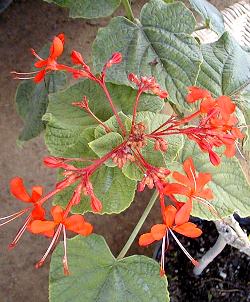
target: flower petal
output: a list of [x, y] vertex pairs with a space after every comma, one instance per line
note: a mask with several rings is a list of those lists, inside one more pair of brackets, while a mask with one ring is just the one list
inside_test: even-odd
[[212, 178], [210, 173], [199, 173], [197, 179], [196, 178], [197, 191], [198, 191], [202, 190], [205, 185], [210, 181], [211, 181]]
[[154, 225], [151, 229], [151, 233], [155, 241], [156, 240], [160, 240], [165, 236], [167, 227], [166, 226], [165, 224], [158, 224]]
[[60, 206], [53, 206], [51, 209], [51, 214], [55, 222], [56, 223], [58, 224], [62, 222], [63, 221], [63, 217], [64, 211]]
[[55, 59], [61, 55], [63, 51], [63, 44], [62, 40], [58, 37], [56, 37], [58, 36], [54, 37], [54, 39], [50, 49], [50, 57], [51, 59]]
[[41, 82], [44, 78], [46, 73], [45, 69], [43, 70], [42, 70], [38, 73], [37, 74], [34, 79], [34, 82], [37, 83]]
[[82, 215], [81, 215], [75, 214], [77, 215], [73, 215], [65, 219], [63, 223], [65, 225], [66, 229], [79, 234], [86, 236], [92, 233], [93, 228], [91, 224], [87, 223]]
[[199, 237], [202, 233], [202, 230], [200, 229], [194, 224], [190, 222], [188, 222], [181, 225], [177, 226], [174, 227], [173, 230], [183, 235], [188, 237], [193, 238]]
[[174, 222], [176, 213], [177, 213], [177, 209], [172, 205], [170, 205], [166, 207], [164, 213], [164, 221], [167, 227], [172, 227]]
[[30, 227], [30, 231], [35, 234], [39, 234], [40, 233], [45, 234], [45, 233], [53, 231], [56, 226], [56, 224], [52, 221], [45, 221], [39, 220], [35, 220], [31, 222]]
[[192, 208], [192, 201], [190, 198], [177, 212], [175, 218], [175, 224], [177, 225], [181, 225], [187, 222], [188, 222]]
[[146, 233], [142, 235], [141, 235], [139, 239], [139, 245], [142, 246], [147, 246], [155, 241], [155, 240], [152, 235], [151, 233]]
[[45, 218], [45, 210], [42, 206], [38, 205], [35, 205], [35, 206], [31, 213], [33, 221], [34, 220], [44, 220]]
[[15, 197], [20, 200], [24, 202], [31, 202], [31, 198], [27, 191], [26, 190], [24, 186], [23, 179], [19, 177], [14, 177], [10, 182], [10, 191], [14, 197]]
[[185, 186], [181, 184], [175, 183], [169, 183], [171, 184], [166, 184], [164, 187], [163, 192], [165, 195], [180, 194], [180, 195], [189, 196], [190, 194], [190, 189]]
[[176, 171], [172, 173], [172, 175], [174, 179], [182, 184], [186, 185], [187, 187], [191, 187], [192, 185], [192, 184], [188, 178], [188, 177]]
[[41, 197], [43, 193], [43, 187], [41, 186], [36, 186], [32, 187], [32, 194], [31, 198], [33, 202], [37, 202]]

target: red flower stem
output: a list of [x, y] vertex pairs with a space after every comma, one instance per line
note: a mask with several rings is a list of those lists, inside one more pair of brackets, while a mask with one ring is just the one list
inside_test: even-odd
[[112, 99], [108, 90], [106, 86], [106, 83], [103, 81], [98, 80], [98, 82], [97, 82], [102, 88], [108, 100], [112, 110], [120, 127], [124, 137], [125, 135], [126, 137], [126, 130], [123, 124], [113, 103]]
[[158, 131], [169, 123], [173, 123], [173, 122], [175, 118], [176, 117], [170, 117], [170, 118], [156, 129], [152, 132], [150, 133], [153, 134], [156, 132], [158, 132]]
[[41, 205], [50, 198], [55, 195], [63, 189], [55, 189], [55, 190], [49, 193], [38, 201], [37, 203]]
[[139, 88], [138, 92], [137, 93], [136, 99], [133, 110], [132, 124], [131, 131], [132, 131], [134, 126], [136, 117], [137, 109], [140, 97], [143, 91], [141, 91], [143, 90]]

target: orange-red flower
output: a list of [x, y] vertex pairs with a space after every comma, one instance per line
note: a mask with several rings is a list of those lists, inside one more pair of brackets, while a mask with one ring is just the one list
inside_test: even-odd
[[55, 36], [51, 45], [49, 55], [47, 59], [43, 59], [36, 53], [34, 49], [31, 50], [33, 55], [39, 60], [33, 65], [37, 68], [43, 69], [39, 72], [38, 72], [34, 79], [35, 82], [38, 83], [43, 80], [44, 77], [47, 71], [56, 70], [61, 69], [57, 62], [57, 58], [63, 53], [64, 46], [64, 42], [65, 38], [64, 39], [64, 34], [60, 34], [56, 36]]
[[211, 99], [212, 98], [211, 94], [208, 90], [200, 88], [201, 87], [191, 86], [189, 87], [188, 88], [189, 92], [186, 98], [187, 102], [189, 103], [193, 103], [199, 100], [204, 99], [202, 100], [209, 98], [207, 99]]
[[191, 238], [197, 238], [202, 234], [202, 230], [197, 227], [194, 223], [189, 222], [190, 214], [192, 207], [192, 203], [190, 199], [187, 203], [183, 204], [183, 205], [178, 211], [172, 204], [164, 208], [163, 215], [163, 224], [157, 224], [152, 227], [150, 232], [145, 234], [141, 235], [139, 239], [139, 246], [146, 246], [154, 242], [162, 239], [162, 247], [161, 270], [161, 275], [164, 274], [164, 268], [165, 242], [166, 236], [168, 239], [168, 233], [169, 231], [175, 240], [187, 257], [191, 260], [194, 265], [196, 265], [199, 263], [194, 259], [192, 257], [183, 246], [175, 235], [174, 232], [178, 233]]
[[186, 175], [180, 173], [176, 171], [172, 174], [173, 178], [179, 183], [167, 183], [164, 188], [163, 192], [165, 195], [169, 195], [178, 194], [186, 196], [189, 198], [195, 198], [200, 197], [200, 198], [209, 200], [213, 199], [213, 194], [211, 188], [204, 188], [209, 181], [211, 181], [211, 173], [198, 173], [196, 172], [192, 158], [189, 158], [184, 161], [183, 166]]
[[40, 205], [38, 201], [39, 201], [41, 197], [44, 189], [40, 186], [36, 186], [32, 187], [32, 191], [31, 194], [28, 193], [24, 185], [22, 178], [18, 177], [14, 177], [10, 183], [10, 191], [14, 197], [25, 203], [31, 204], [28, 207], [11, 215], [1, 218], [4, 222], [0, 224], [2, 226], [12, 221], [28, 212], [30, 212], [23, 225], [18, 232], [16, 236], [9, 246], [9, 248], [14, 248], [17, 243], [25, 231], [26, 229], [30, 230], [30, 225], [31, 221], [35, 219], [39, 219], [43, 220], [45, 217], [45, 212], [44, 208]]
[[73, 215], [68, 217], [64, 217], [64, 210], [59, 206], [55, 206], [51, 208], [51, 214], [53, 218], [53, 221], [45, 220], [35, 220], [31, 222], [30, 229], [32, 233], [37, 234], [46, 234], [49, 232], [53, 231], [59, 224], [63, 224], [67, 230], [74, 232], [81, 235], [86, 236], [92, 233], [93, 228], [91, 224], [85, 221], [84, 217], [81, 215]]
[[[48, 234], [49, 232], [53, 232], [53, 237], [51, 242], [47, 250], [44, 255], [36, 265], [37, 269], [42, 266], [49, 253], [57, 242], [59, 238], [62, 230], [63, 231], [64, 253], [63, 262], [64, 272], [65, 276], [69, 274], [69, 271], [67, 257], [67, 247], [66, 230], [68, 230], [84, 236], [87, 236], [92, 233], [93, 228], [91, 224], [85, 221], [82, 215], [74, 215], [67, 217], [68, 213], [66, 209], [65, 211], [59, 206], [55, 206], [51, 208], [51, 214], [53, 218], [53, 221], [41, 220], [35, 220], [31, 223], [30, 228], [32, 233], [39, 234]], [[55, 232], [53, 231], [57, 228]]]

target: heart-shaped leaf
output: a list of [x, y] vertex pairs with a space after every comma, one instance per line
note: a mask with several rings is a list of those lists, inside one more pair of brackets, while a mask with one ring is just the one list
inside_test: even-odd
[[190, 107], [185, 101], [185, 96], [187, 93], [186, 87], [195, 84], [198, 74], [202, 58], [198, 42], [190, 35], [194, 31], [195, 25], [195, 20], [193, 14], [183, 3], [179, 2], [167, 4], [162, 0], [152, 0], [142, 8], [140, 19], [135, 23], [131, 22], [123, 17], [119, 17], [113, 18], [107, 27], [99, 30], [95, 41], [93, 45], [94, 65], [97, 71], [100, 72], [104, 64], [113, 52], [120, 51], [123, 55], [123, 62], [120, 64], [111, 68], [108, 72], [108, 80], [115, 83], [131, 85], [127, 78], [130, 72], [143, 76], [154, 76], [163, 88], [168, 90], [171, 100], [176, 104], [188, 108]]
[[166, 277], [160, 277], [159, 270], [159, 265], [153, 260], [147, 257], [135, 255], [120, 260], [116, 260], [109, 249], [103, 237], [94, 234], [87, 237], [78, 236], [67, 241], [67, 249], [70, 272], [70, 276], [64, 276], [62, 267], [63, 247], [61, 243], [53, 253], [50, 269], [49, 302], [56, 302], [119, 302], [123, 301], [136, 302], [169, 302], [169, 296], [167, 288], [167, 281]]

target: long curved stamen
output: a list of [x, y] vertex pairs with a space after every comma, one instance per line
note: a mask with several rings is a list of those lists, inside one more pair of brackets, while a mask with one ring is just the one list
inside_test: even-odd
[[56, 243], [59, 238], [61, 232], [62, 226], [62, 224], [60, 224], [57, 229], [49, 246], [47, 250], [44, 255], [39, 262], [37, 262], [35, 266], [36, 268], [40, 268], [43, 264], [47, 257], [49, 253], [52, 249], [53, 247]]
[[68, 265], [67, 256], [67, 245], [66, 230], [64, 225], [63, 228], [63, 234], [64, 250], [63, 265], [64, 271], [64, 275], [68, 275], [70, 274]]
[[241, 144], [237, 141], [235, 141], [235, 145], [237, 150], [242, 158], [245, 160], [246, 160], [245, 156], [243, 155], [239, 147], [239, 144]]
[[194, 187], [195, 193], [197, 189], [197, 185], [195, 176], [190, 166], [190, 171], [192, 175], [194, 183]]
[[13, 241], [9, 244], [8, 248], [11, 249], [15, 247], [21, 237], [25, 231], [30, 221], [31, 221], [32, 215], [30, 214], [26, 219], [24, 224], [23, 225], [19, 230], [16, 236]]
[[33, 56], [34, 55], [39, 61], [43, 61], [43, 60], [36, 52], [32, 47], [30, 50]]
[[184, 247], [175, 235], [171, 229], [168, 230], [171, 232], [171, 233], [173, 237], [177, 243], [184, 253], [190, 260], [193, 264], [193, 265], [198, 266], [199, 264], [199, 262], [192, 257]]
[[0, 218], [0, 220], [4, 220], [10, 218], [9, 220], [4, 222], [0, 224], [0, 227], [12, 221], [26, 213], [26, 212], [30, 210], [30, 208], [27, 208], [11, 215], [4, 217]]
[[196, 200], [204, 205], [213, 213], [219, 218], [222, 219], [222, 218], [218, 212], [212, 204], [208, 201], [203, 198], [197, 196], [193, 196]]

